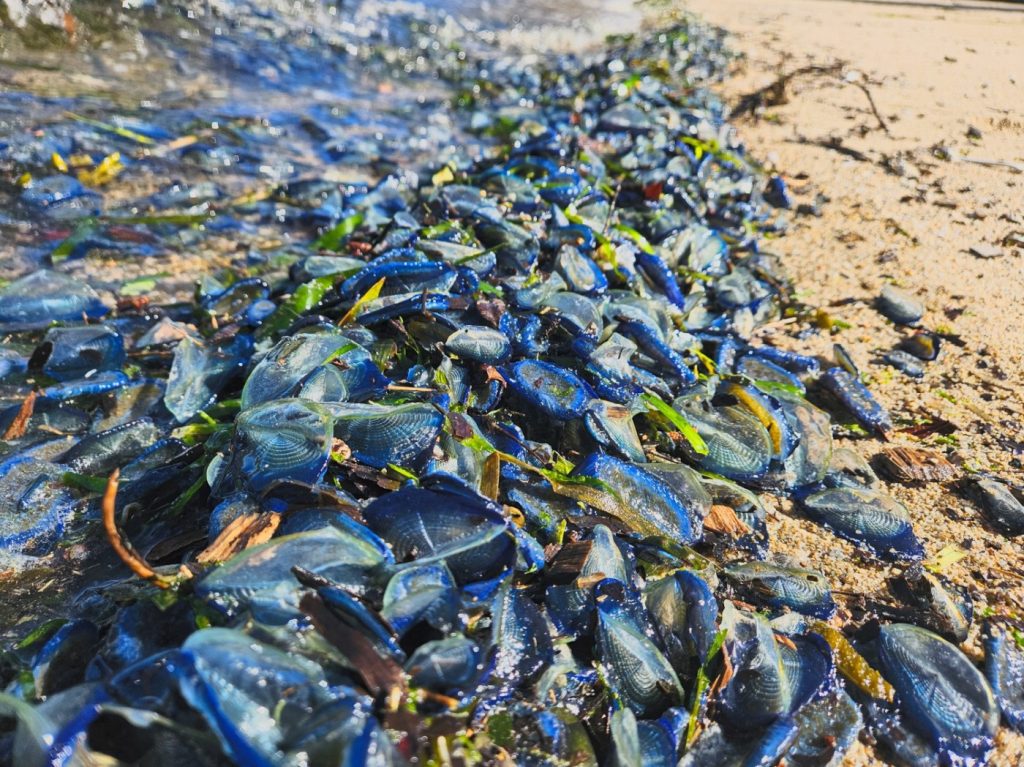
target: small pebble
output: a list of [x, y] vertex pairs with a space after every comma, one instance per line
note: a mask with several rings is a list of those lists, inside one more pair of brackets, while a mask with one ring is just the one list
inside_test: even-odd
[[887, 364], [895, 368], [910, 377], [916, 378], [920, 378], [924, 376], [925, 370], [923, 364], [916, 358], [907, 352], [902, 350], [893, 350], [883, 355], [883, 361]]
[[876, 301], [876, 307], [882, 315], [898, 324], [907, 325], [914, 325], [920, 321], [924, 314], [926, 308], [924, 303], [907, 291], [892, 285], [884, 285]]
[[978, 243], [970, 247], [970, 252], [974, 255], [981, 258], [997, 258], [1003, 256], [1003, 250], [1000, 248], [987, 243]]

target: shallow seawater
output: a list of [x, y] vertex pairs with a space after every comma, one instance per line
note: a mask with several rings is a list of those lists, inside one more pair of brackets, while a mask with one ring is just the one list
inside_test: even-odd
[[[478, 53], [501, 37], [542, 50], [571, 36], [574, 42], [594, 38], [583, 18], [611, 4], [594, 2], [579, 4], [517, 3], [513, 9], [499, 3], [445, 2], [256, 2], [237, 0], [203, 3], [108, 3], [87, 1], [69, 3], [58, 25], [51, 3], [28, 3], [24, 13], [8, 10], [8, 23], [0, 26], [0, 60], [4, 71], [0, 99], [0, 273], [8, 279], [42, 261], [74, 228], [70, 223], [83, 216], [122, 216], [173, 209], [194, 212], [209, 202], [211, 183], [220, 198], [257, 193], [268, 185], [313, 174], [320, 177], [370, 181], [399, 167], [409, 170], [428, 157], [433, 165], [454, 145], [473, 146], [452, 119], [453, 88], [439, 80], [435, 68], [438, 46], [450, 48], [452, 66], [458, 66], [464, 44]], [[84, 175], [94, 194], [58, 210], [26, 205], [25, 186], [51, 174]], [[118, 152], [116, 172], [104, 178], [102, 162]], [[432, 47], [430, 59], [416, 54], [419, 47]], [[123, 251], [121, 242], [105, 243]]]
[[[200, 275], [268, 271], [285, 259], [290, 243], [306, 244], [340, 214], [339, 200], [317, 186], [354, 189], [393, 173], [406, 174], [441, 165], [447, 157], [484, 151], [487, 143], [454, 114], [462, 94], [437, 69], [459, 67], [469, 52], [483, 60], [501, 50], [523, 49], [529, 57], [550, 48], [599, 42], [608, 30], [622, 31], [638, 22], [632, 5], [600, 0], [574, 4], [367, 0], [356, 3], [221, 0], [217, 2], [123, 3], [84, 0], [70, 3], [9, 3], [0, 32], [0, 280], [8, 282], [43, 267], [57, 268], [91, 284], [108, 305], [135, 294], [160, 303], [189, 300]], [[109, 552], [84, 549], [80, 541], [94, 541], [95, 518], [59, 544], [59, 552], [76, 562], [88, 561], [86, 578], [77, 568], [39, 566], [34, 558], [5, 554], [4, 634], [20, 637], [23, 624], [62, 610], [78, 579], [95, 584], [115, 562]], [[6, 407], [21, 396], [0, 393]], [[296, 200], [274, 192], [294, 188]], [[430, 46], [429, 57], [415, 52]]]
[[[51, 3], [27, 3], [24, 13], [9, 12], [0, 29], [0, 257], [0, 277], [13, 278], [58, 253], [56, 261], [109, 251], [121, 262], [191, 245], [194, 239], [152, 236], [152, 224], [79, 243], [67, 237], [81, 233], [80, 219], [182, 213], [201, 216], [238, 195], [258, 196], [283, 181], [311, 177], [367, 183], [397, 169], [412, 170], [427, 158], [435, 165], [452, 151], [472, 151], [475, 142], [452, 120], [452, 105], [461, 95], [437, 75], [438, 48], [449, 49], [443, 66], [456, 67], [465, 59], [464, 45], [478, 56], [502, 43], [541, 50], [561, 44], [597, 39], [597, 31], [638, 16], [601, 1], [580, 4], [436, 2], [270, 2], [230, 1], [116, 4], [88, 1], [68, 3], [59, 24]], [[52, 205], [30, 202], [25, 189], [55, 175], [83, 178], [86, 190], [58, 190], [71, 200]], [[217, 228], [243, 230], [233, 239], [256, 240], [259, 234], [235, 221], [220, 220]], [[416, 51], [431, 47], [429, 59]]]

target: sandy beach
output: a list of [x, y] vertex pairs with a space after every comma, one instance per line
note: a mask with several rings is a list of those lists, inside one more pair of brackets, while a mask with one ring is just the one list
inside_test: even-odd
[[[1024, 484], [1024, 4], [965, 0], [650, 0], [587, 0], [571, 5], [547, 1], [489, 7], [488, 13], [509, 14], [513, 22], [496, 39], [533, 57], [596, 46], [608, 34], [632, 31], [643, 21], [689, 12], [727, 31], [737, 58], [730, 76], [715, 87], [750, 155], [784, 178], [794, 199], [785, 236], [764, 240], [764, 249], [776, 255], [799, 300], [817, 314], [818, 326], [791, 316], [758, 329], [757, 338], [772, 345], [828, 359], [839, 342], [857, 363], [871, 389], [890, 410], [896, 427], [887, 442], [848, 429], [836, 442], [873, 463], [885, 447], [920, 447], [942, 456], [956, 468], [954, 480], [913, 485], [886, 481], [885, 490], [906, 505], [927, 554], [926, 566], [968, 589], [974, 602], [974, 625], [963, 650], [980, 663], [979, 631], [983, 618], [994, 615], [1024, 621], [1024, 538], [1011, 539], [990, 526], [963, 492], [965, 480], [981, 473]], [[868, 622], [870, 599], [886, 599], [888, 579], [902, 574], [904, 567], [879, 564], [803, 517], [790, 501], [766, 494], [773, 555], [779, 562], [825, 572], [840, 604], [836, 626]], [[233, 241], [234, 232], [128, 261], [108, 252], [63, 265], [62, 270], [95, 283], [110, 305], [124, 282], [156, 274], [160, 282], [149, 295], [155, 303], [191, 295], [197, 275], [245, 265], [250, 250]], [[927, 306], [921, 328], [938, 334], [942, 349], [920, 378], [910, 378], [881, 359], [917, 331], [889, 322], [875, 309], [875, 299], [886, 284], [910, 292]], [[23, 67], [0, 77], [8, 87], [61, 96], [66, 85], [108, 93], [122, 78], [68, 79], [60, 71]], [[1024, 737], [1002, 727], [990, 765], [1024, 766]], [[22, 241], [0, 243], [0, 277], [21, 275], [27, 264], [13, 254]], [[857, 743], [841, 763], [848, 766], [890, 763], [869, 743]], [[108, 189], [109, 199], [142, 197], [157, 190], [155, 178]], [[37, 599], [36, 585], [9, 584], [8, 603]], [[253, 249], [272, 251], [287, 241], [253, 238]], [[381, 79], [378, 96], [392, 95], [393, 83]], [[188, 78], [169, 73], [166, 92]]]
[[[737, 112], [736, 125], [749, 150], [784, 175], [798, 202], [817, 207], [819, 215], [795, 215], [789, 233], [771, 244], [802, 299], [850, 327], [837, 332], [795, 336], [784, 326], [768, 330], [778, 345], [828, 356], [835, 341], [843, 344], [868, 376], [872, 388], [893, 413], [899, 429], [925, 419], [945, 419], [956, 427], [951, 435], [919, 438], [897, 431], [892, 443], [940, 451], [965, 474], [986, 471], [1021, 482], [1024, 456], [1024, 307], [1024, 159], [1024, 6], [997, 3], [810, 0], [687, 0], [682, 6], [732, 33], [731, 46], [743, 56], [720, 93]], [[911, 487], [889, 482], [888, 490], [906, 504], [931, 557], [951, 546], [967, 555], [944, 573], [971, 589], [976, 614], [1024, 615], [1024, 558], [1020, 545], [985, 526], [976, 507], [946, 483]], [[856, 612], [858, 596], [881, 592], [893, 571], [860, 561], [851, 548], [822, 533], [785, 503], [778, 505], [772, 531], [778, 551], [790, 551], [793, 563], [823, 569], [838, 589], [849, 593], [847, 609]], [[886, 282], [908, 289], [927, 304], [923, 326], [947, 335], [937, 362], [927, 363], [925, 377], [916, 381], [881, 363], [879, 357], [912, 332], [886, 321], [872, 306]], [[1024, 765], [1024, 738], [1003, 729], [992, 765]], [[885, 444], [871, 438], [840, 440], [870, 461]], [[858, 744], [844, 764], [877, 764], [873, 749]], [[963, 649], [978, 657], [977, 628]]]

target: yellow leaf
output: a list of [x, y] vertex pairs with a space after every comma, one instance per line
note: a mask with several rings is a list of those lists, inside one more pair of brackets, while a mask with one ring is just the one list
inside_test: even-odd
[[65, 160], [58, 152], [52, 152], [51, 161], [55, 169], [62, 173], [68, 172], [68, 166]]
[[490, 454], [485, 458], [483, 468], [481, 482], [481, 491], [483, 495], [494, 500], [498, 499], [500, 492], [500, 480], [501, 456], [497, 451]]
[[19, 186], [23, 187], [28, 187], [32, 182], [32, 177], [30, 173], [24, 173], [19, 177], [17, 182]]
[[932, 558], [924, 563], [924, 567], [933, 573], [940, 574], [952, 565], [969, 556], [968, 552], [964, 551], [953, 545], [948, 545], [942, 549]]
[[349, 324], [356, 316], [359, 310], [367, 303], [376, 299], [379, 295], [384, 285], [386, 278], [382, 277], [359, 298], [342, 318], [339, 322], [339, 326], [343, 326]]
[[432, 184], [435, 186], [439, 186], [454, 181], [455, 177], [450, 166], [446, 166], [432, 176]]
[[120, 161], [120, 152], [114, 152], [104, 158], [95, 168], [88, 170], [79, 170], [78, 177], [81, 182], [89, 186], [100, 186], [107, 183], [117, 176], [124, 167]]

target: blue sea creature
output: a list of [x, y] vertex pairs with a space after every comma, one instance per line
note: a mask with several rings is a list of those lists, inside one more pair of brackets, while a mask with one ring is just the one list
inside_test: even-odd
[[898, 501], [878, 491], [860, 487], [837, 487], [814, 492], [802, 499], [801, 505], [808, 515], [834, 533], [879, 558], [900, 561], [916, 561], [923, 558], [924, 550], [913, 530], [908, 512]]
[[999, 716], [999, 707], [987, 680], [956, 647], [925, 629], [905, 624], [891, 624], [882, 627], [878, 642], [878, 657], [882, 672], [895, 688], [900, 707], [911, 723], [928, 741], [937, 752], [942, 763], [957, 764], [964, 760], [985, 760], [992, 747]]
[[742, 592], [751, 596], [755, 602], [763, 602], [774, 608], [787, 608], [800, 613], [827, 620], [835, 614], [836, 608], [828, 582], [822, 573], [800, 568], [780, 566], [757, 561], [729, 565], [723, 572], [732, 581], [741, 587]]
[[563, 421], [571, 420], [582, 416], [587, 405], [592, 397], [586, 383], [570, 371], [550, 363], [532, 360], [521, 360], [510, 367], [505, 377], [512, 392], [518, 395], [529, 406], [535, 408], [545, 415]]
[[362, 401], [382, 392], [388, 381], [376, 366], [367, 350], [354, 340], [335, 331], [315, 333], [300, 333], [282, 339], [255, 365], [242, 390], [242, 404], [245, 408], [273, 399], [299, 394], [305, 398], [325, 402]]
[[236, 420], [236, 434], [233, 454], [225, 465], [237, 470], [252, 490], [258, 493], [274, 482], [282, 480], [315, 483], [322, 479], [330, 457], [333, 443], [332, 418], [329, 412], [315, 403], [299, 399], [282, 399], [269, 401], [243, 411]]
[[503, 362], [511, 353], [512, 345], [509, 339], [502, 331], [484, 326], [464, 326], [452, 333], [445, 341], [446, 348], [456, 356], [482, 363], [497, 364]]
[[356, 460], [377, 468], [395, 465], [416, 471], [423, 467], [440, 435], [445, 419], [444, 412], [432, 404], [413, 403], [394, 406], [363, 404], [347, 404], [335, 405], [325, 403], [334, 419], [334, 433], [351, 449], [352, 455]]
[[4, 462], [0, 471], [0, 550], [39, 556], [49, 553], [56, 544], [79, 504], [78, 499], [60, 480], [64, 467], [50, 462], [19, 455]]
[[248, 611], [265, 622], [285, 622], [297, 616], [302, 587], [293, 576], [293, 569], [297, 566], [356, 592], [364, 591], [374, 584], [382, 566], [394, 562], [390, 550], [379, 538], [367, 529], [354, 523], [345, 527], [331, 525], [310, 531], [280, 537], [242, 552], [208, 574], [196, 586], [196, 593], [227, 615], [233, 617]]
[[1010, 537], [1024, 535], [1024, 503], [1006, 484], [990, 478], [980, 478], [969, 486], [970, 493], [980, 506], [985, 516], [993, 526]]
[[1024, 733], [1024, 649], [1020, 645], [1020, 633], [1009, 626], [992, 619], [985, 621], [983, 632], [983, 644], [985, 652], [984, 673], [1000, 706], [1003, 718], [1007, 724], [1019, 732]]
[[111, 327], [100, 325], [95, 326], [55, 328], [48, 331], [42, 343], [33, 356], [33, 361], [38, 360], [47, 375], [59, 381], [67, 381], [86, 377], [97, 372], [120, 369], [125, 361], [124, 341], [118, 332]]
[[678, 495], [669, 484], [640, 465], [631, 464], [603, 453], [593, 453], [575, 467], [571, 475], [582, 479], [591, 478], [598, 481], [597, 486], [586, 485], [588, 503], [626, 523], [637, 533], [649, 535], [661, 535], [675, 542], [690, 543], [700, 539], [702, 532], [702, 522], [694, 505]]
[[398, 562], [414, 560], [418, 567], [430, 563], [444, 563], [459, 583], [493, 578], [513, 567], [516, 550], [515, 540], [510, 531], [508, 522], [494, 502], [478, 494], [459, 479], [449, 475], [435, 474], [422, 478], [420, 487], [405, 487], [378, 499], [362, 510], [368, 526], [389, 543]]
[[771, 435], [760, 420], [744, 408], [733, 406], [714, 408], [687, 407], [686, 401], [678, 400], [673, 404], [692, 424], [707, 445], [707, 453], [699, 458], [699, 465], [708, 471], [739, 481], [751, 481], [759, 479], [767, 473], [775, 450]]
[[703, 663], [717, 631], [718, 604], [710, 587], [701, 577], [690, 571], [683, 570], [649, 584], [644, 594], [644, 602], [667, 656], [676, 670], [687, 668], [695, 661]]
[[223, 345], [201, 342], [187, 337], [178, 342], [167, 382], [164, 405], [181, 422], [187, 421], [199, 411], [209, 406], [233, 378], [240, 375], [253, 350], [253, 342], [250, 336], [239, 334]]
[[44, 327], [53, 322], [81, 321], [83, 317], [96, 320], [110, 311], [101, 301], [97, 293], [87, 284], [60, 273], [40, 268], [0, 289], [0, 326], [10, 330]]
[[611, 688], [634, 713], [642, 717], [657, 716], [670, 706], [683, 703], [683, 688], [669, 661], [618, 600], [609, 593], [597, 598], [598, 625], [597, 630], [597, 646], [602, 665]]
[[849, 411], [860, 424], [870, 430], [884, 434], [892, 429], [892, 422], [889, 413], [874, 397], [865, 385], [857, 378], [844, 368], [832, 367], [823, 374], [820, 381]]

